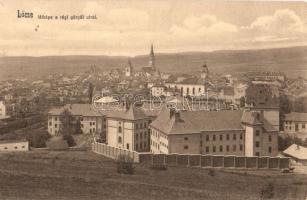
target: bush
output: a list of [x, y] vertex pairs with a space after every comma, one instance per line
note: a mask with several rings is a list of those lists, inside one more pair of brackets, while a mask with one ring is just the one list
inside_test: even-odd
[[34, 132], [33, 132], [28, 135], [27, 135], [26, 139], [29, 141], [29, 145], [36, 148], [42, 148], [46, 147], [46, 143], [47, 141], [50, 137], [49, 133], [45, 131], [40, 132], [36, 131]]
[[124, 155], [120, 155], [117, 159], [117, 172], [121, 174], [134, 174], [134, 167], [133, 160], [130, 156]]
[[63, 136], [63, 141], [64, 139], [67, 143], [69, 147], [76, 145], [76, 144], [73, 137], [70, 135], [66, 135], [68, 134], [64, 135]]
[[215, 176], [215, 171], [213, 169], [209, 169], [208, 175], [213, 176]]
[[264, 185], [261, 190], [260, 193], [261, 199], [270, 199], [274, 197], [274, 187], [273, 183], [269, 183], [265, 185]]
[[167, 170], [167, 165], [163, 164], [154, 164], [150, 167], [153, 169], [158, 170]]

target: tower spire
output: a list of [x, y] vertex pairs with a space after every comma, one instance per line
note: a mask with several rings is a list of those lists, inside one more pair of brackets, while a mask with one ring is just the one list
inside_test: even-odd
[[155, 70], [156, 69], [155, 66], [155, 58], [154, 53], [153, 44], [151, 44], [151, 48], [149, 58], [149, 67], [153, 68]]

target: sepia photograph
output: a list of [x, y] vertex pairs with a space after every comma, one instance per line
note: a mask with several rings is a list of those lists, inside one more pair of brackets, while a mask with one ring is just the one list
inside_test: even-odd
[[174, 0], [0, 0], [0, 200], [217, 200], [307, 200], [307, 2], [298, 1]]

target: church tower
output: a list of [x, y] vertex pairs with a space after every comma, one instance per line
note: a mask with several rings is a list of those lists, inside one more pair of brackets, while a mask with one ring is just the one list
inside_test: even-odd
[[209, 71], [207, 65], [205, 64], [201, 66], [201, 79], [206, 80], [207, 79], [209, 75]]
[[155, 59], [153, 47], [153, 44], [151, 44], [151, 49], [149, 57], [149, 67], [150, 67], [154, 70], [156, 70], [155, 63]]
[[125, 76], [128, 77], [129, 77], [133, 76], [133, 67], [131, 63], [130, 58], [128, 61], [128, 65], [125, 69]]

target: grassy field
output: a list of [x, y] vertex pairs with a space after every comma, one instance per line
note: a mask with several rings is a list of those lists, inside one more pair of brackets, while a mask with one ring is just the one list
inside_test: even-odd
[[274, 199], [304, 199], [307, 192], [307, 176], [296, 174], [282, 174], [278, 171], [260, 171], [214, 170], [213, 176], [208, 173], [209, 169], [187, 168], [170, 168], [164, 171], [153, 170], [142, 166], [136, 166], [135, 175], [122, 175], [117, 173], [116, 163], [112, 160], [90, 152], [73, 151], [62, 152], [34, 151], [23, 153], [6, 153], [0, 154], [0, 199], [78, 199], [150, 199], [241, 199], [260, 199], [260, 192], [264, 185], [269, 183], [273, 183], [274, 189]]

